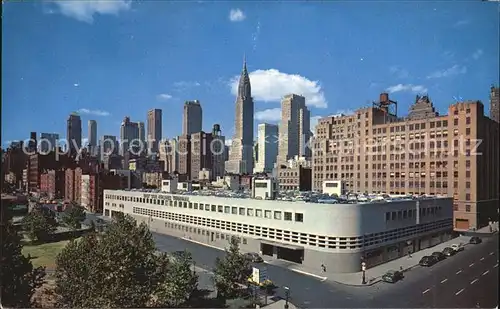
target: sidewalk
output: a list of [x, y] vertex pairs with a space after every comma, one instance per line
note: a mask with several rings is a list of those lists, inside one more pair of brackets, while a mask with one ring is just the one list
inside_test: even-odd
[[[441, 251], [446, 247], [456, 244], [462, 243], [467, 246], [471, 236], [461, 236], [437, 245], [414, 253], [411, 258], [407, 256], [399, 258], [377, 266], [367, 269], [365, 273], [367, 284], [362, 284], [362, 272], [352, 273], [339, 273], [319, 272], [297, 264], [290, 264], [286, 266], [290, 270], [308, 275], [322, 279], [323, 281], [327, 280], [342, 284], [353, 286], [369, 286], [377, 283], [381, 281], [381, 277], [390, 270], [400, 270], [407, 271], [418, 265], [419, 261], [423, 256], [430, 255], [432, 252]], [[265, 258], [266, 262], [272, 264], [282, 264], [274, 260]]]

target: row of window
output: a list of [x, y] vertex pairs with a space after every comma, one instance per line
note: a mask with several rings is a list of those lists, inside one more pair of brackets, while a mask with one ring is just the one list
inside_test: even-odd
[[238, 234], [249, 235], [253, 237], [269, 238], [268, 239], [324, 248], [335, 249], [355, 249], [368, 248], [371, 246], [380, 246], [387, 242], [394, 242], [401, 238], [407, 238], [411, 236], [434, 232], [439, 230], [452, 228], [453, 224], [451, 219], [442, 220], [401, 228], [394, 229], [382, 232], [367, 234], [363, 236], [353, 237], [336, 237], [303, 233], [294, 231], [277, 229], [263, 226], [258, 226], [222, 220], [213, 219], [165, 211], [161, 211], [138, 207], [133, 207], [133, 214], [151, 217], [170, 221], [172, 223], [182, 224], [193, 227], [202, 227], [214, 229], [219, 232], [225, 231]]
[[262, 218], [280, 220], [300, 222], [304, 222], [304, 217], [303, 213], [295, 213], [277, 210], [267, 210], [242, 207], [219, 205], [208, 204], [192, 202], [158, 199], [136, 197], [124, 196], [118, 196], [110, 195], [106, 198], [114, 198], [120, 200], [132, 202], [174, 207], [178, 207], [204, 211], [208, 211], [235, 215], [252, 216]]
[[[416, 214], [417, 210], [415, 209], [411, 209], [407, 210], [404, 210], [388, 212], [385, 213], [385, 219], [386, 221], [390, 221], [410, 219], [416, 218]], [[419, 214], [421, 218], [427, 217], [430, 216], [440, 216], [442, 213], [442, 207], [440, 206], [434, 206], [432, 207], [425, 207], [419, 208]]]

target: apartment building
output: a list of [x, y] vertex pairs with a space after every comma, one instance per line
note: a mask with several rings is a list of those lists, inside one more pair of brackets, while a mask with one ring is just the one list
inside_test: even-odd
[[418, 194], [450, 196], [454, 198], [454, 229], [461, 230], [479, 228], [488, 224], [488, 221], [498, 215], [499, 191], [499, 135], [498, 124], [484, 115], [484, 105], [479, 101], [470, 101], [457, 103], [449, 106], [447, 115], [437, 115], [429, 96], [417, 97], [407, 118], [397, 118], [397, 102], [391, 101], [388, 94], [382, 93], [379, 102], [374, 102], [373, 106], [357, 110], [353, 115], [343, 116], [333, 116], [321, 119], [316, 127], [317, 135], [313, 144], [313, 190], [321, 190], [323, 180], [345, 180], [347, 190], [354, 192], [380, 192], [392, 194]]

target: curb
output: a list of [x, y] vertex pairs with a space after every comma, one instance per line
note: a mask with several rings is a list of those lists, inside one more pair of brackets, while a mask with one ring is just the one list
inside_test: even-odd
[[[338, 281], [332, 279], [333, 282], [347, 286], [358, 287], [363, 287], [372, 286], [378, 283], [379, 283], [383, 282], [382, 277], [383, 276], [378, 276], [373, 278], [372, 277], [372, 281], [369, 281], [365, 284], [358, 283], [360, 284], [358, 284], [346, 283]], [[413, 269], [419, 266], [418, 264], [411, 266], [404, 269], [401, 271], [404, 273]]]

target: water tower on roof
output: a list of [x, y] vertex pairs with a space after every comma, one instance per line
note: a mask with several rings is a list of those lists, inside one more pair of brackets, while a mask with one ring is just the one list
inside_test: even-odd
[[374, 101], [372, 102], [373, 106], [373, 107], [378, 108], [385, 112], [388, 115], [395, 117], [397, 117], [397, 105], [398, 103], [396, 101], [390, 100], [389, 95], [388, 93], [382, 93], [381, 92], [380, 97], [378, 102]]

